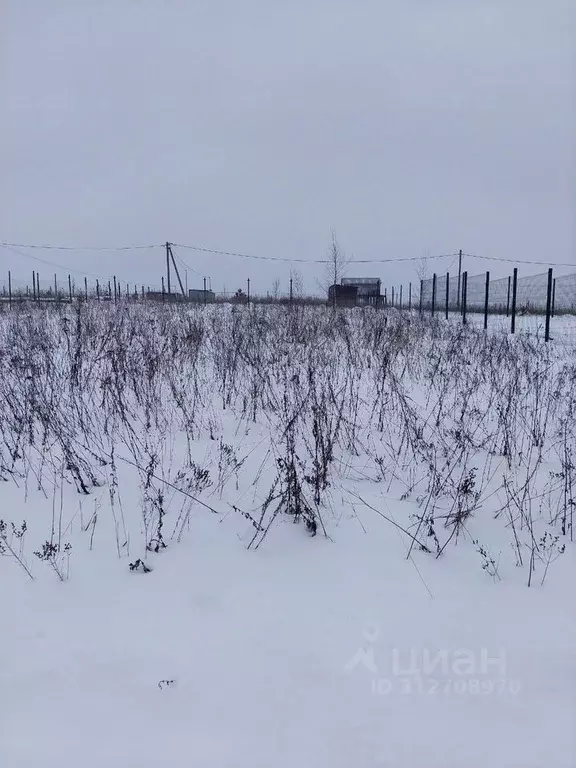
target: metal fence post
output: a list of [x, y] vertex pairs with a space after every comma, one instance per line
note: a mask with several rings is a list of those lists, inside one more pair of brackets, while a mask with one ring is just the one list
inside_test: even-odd
[[449, 272], [447, 272], [446, 275], [446, 284], [445, 307], [445, 319], [448, 320], [449, 318], [449, 287], [450, 279]]
[[487, 330], [488, 324], [489, 299], [489, 297], [490, 274], [488, 270], [486, 273], [485, 291], [484, 314], [484, 330]]
[[550, 341], [550, 321], [552, 309], [553, 278], [553, 269], [549, 267], [548, 273], [547, 296], [546, 312], [545, 333], [545, 340], [546, 342]]
[[423, 305], [423, 287], [424, 281], [422, 278], [420, 281], [420, 288], [419, 307], [419, 311], [420, 315], [422, 313]]
[[432, 296], [431, 315], [434, 316], [435, 312], [436, 297], [437, 283], [437, 277], [436, 273], [433, 274], [432, 285]]
[[409, 286], [409, 293], [408, 310], [411, 311], [412, 307], [412, 284], [410, 281]]
[[515, 334], [516, 324], [516, 312], [517, 290], [517, 281], [518, 269], [515, 267], [513, 271], [512, 286], [512, 295], [511, 318], [511, 334]]

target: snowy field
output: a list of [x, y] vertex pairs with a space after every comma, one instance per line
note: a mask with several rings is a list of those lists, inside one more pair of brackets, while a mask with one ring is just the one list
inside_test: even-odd
[[[557, 344], [561, 344], [576, 348], [576, 315], [570, 314], [559, 314], [551, 318], [550, 331], [551, 341]], [[516, 315], [516, 332], [540, 339], [545, 339], [545, 315], [541, 314]], [[488, 331], [500, 333], [510, 333], [511, 319], [504, 314], [490, 314], [488, 320]], [[475, 312], [467, 314], [468, 324], [483, 329], [484, 317], [482, 313]], [[450, 313], [450, 319], [457, 324], [461, 322], [460, 316], [455, 313]], [[444, 319], [444, 313], [440, 312], [439, 317]]]
[[0, 584], [0, 765], [10, 768], [191, 768], [573, 768], [576, 764], [576, 567], [573, 523], [575, 476], [576, 343], [546, 344], [532, 334], [486, 334], [474, 327], [398, 313], [311, 309], [81, 305], [63, 310], [27, 308], [0, 314]]

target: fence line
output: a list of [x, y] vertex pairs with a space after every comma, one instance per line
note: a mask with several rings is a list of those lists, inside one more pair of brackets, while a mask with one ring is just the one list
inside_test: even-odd
[[[434, 274], [431, 278], [421, 280], [419, 294], [409, 282], [407, 291], [400, 285], [382, 288], [380, 295], [363, 304], [376, 308], [391, 308], [410, 311], [414, 309], [447, 318], [456, 313], [466, 325], [471, 314], [483, 313], [485, 330], [490, 315], [505, 315], [509, 320], [511, 333], [516, 333], [516, 315], [541, 314], [546, 315], [545, 338], [550, 340], [550, 321], [553, 316], [565, 313], [576, 314], [576, 273], [554, 277], [551, 268], [547, 272], [529, 276], [518, 276], [518, 268], [514, 268], [512, 275], [502, 278], [492, 279], [489, 272], [470, 276], [466, 270], [462, 275]], [[46, 303], [68, 303], [88, 300], [117, 302], [122, 300], [201, 304], [229, 302], [240, 304], [272, 303], [285, 305], [302, 304], [322, 305], [328, 303], [327, 299], [315, 296], [295, 295], [291, 280], [289, 293], [274, 292], [263, 295], [251, 295], [249, 278], [245, 287], [234, 292], [214, 292], [206, 288], [192, 290], [186, 295], [167, 290], [162, 277], [161, 288], [120, 282], [115, 276], [107, 282], [96, 280], [89, 283], [86, 277], [80, 283], [68, 275], [66, 280], [40, 278], [39, 272], [33, 271], [31, 282], [14, 280], [9, 271], [7, 282], [0, 286], [0, 307], [29, 301]], [[340, 306], [358, 306], [356, 301], [352, 303], [338, 302]]]

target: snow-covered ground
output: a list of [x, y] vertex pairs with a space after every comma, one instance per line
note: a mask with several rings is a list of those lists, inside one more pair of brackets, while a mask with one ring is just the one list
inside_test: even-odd
[[576, 763], [576, 623], [572, 485], [576, 396], [574, 348], [475, 332], [391, 313], [263, 310], [90, 307], [76, 316], [36, 310], [0, 315], [0, 518], [6, 522], [0, 566], [0, 764], [10, 768], [99, 766], [258, 768], [572, 768]]
[[[570, 314], [559, 314], [551, 318], [550, 329], [551, 342], [576, 347], [576, 315]], [[516, 333], [525, 334], [541, 339], [545, 338], [545, 316], [541, 314], [530, 314], [522, 315], [518, 314], [516, 318]], [[510, 333], [511, 327], [511, 318], [503, 314], [490, 314], [488, 320], [488, 331], [495, 332]], [[484, 318], [483, 314], [478, 312], [472, 312], [467, 315], [468, 323], [476, 327], [483, 328]], [[458, 325], [461, 321], [460, 316], [456, 313], [450, 313], [450, 320]], [[438, 317], [443, 318], [444, 314], [440, 312]]]

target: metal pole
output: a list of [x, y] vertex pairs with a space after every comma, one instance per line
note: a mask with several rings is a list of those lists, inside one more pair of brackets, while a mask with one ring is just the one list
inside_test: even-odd
[[399, 297], [399, 309], [402, 310], [403, 294], [403, 287], [401, 284], [400, 288]]
[[247, 281], [247, 299], [248, 305], [250, 302], [250, 278], [248, 278]]
[[516, 312], [517, 290], [517, 279], [518, 269], [514, 267], [513, 272], [512, 285], [512, 289], [511, 326], [511, 334], [515, 334], [516, 322]]
[[206, 277], [204, 277], [203, 280], [203, 288], [204, 292], [203, 296], [204, 300], [204, 304], [205, 306], [207, 302], [206, 287]]
[[488, 324], [489, 297], [490, 274], [488, 270], [486, 273], [485, 291], [484, 314], [484, 330], [487, 330]]
[[409, 300], [408, 307], [409, 311], [411, 311], [412, 305], [412, 284], [410, 281], [409, 286]]
[[72, 285], [71, 276], [69, 273], [68, 277], [69, 297], [70, 303], [72, 303], [73, 299], [73, 292]]
[[458, 272], [457, 295], [457, 309], [460, 309], [461, 302], [460, 298], [461, 294], [461, 282], [462, 260], [462, 251], [460, 248], [459, 255]]
[[422, 278], [420, 281], [420, 286], [419, 307], [419, 311], [420, 315], [422, 313], [423, 305], [423, 287], [424, 281]]
[[446, 281], [445, 304], [445, 319], [448, 320], [449, 318], [449, 285], [450, 279], [449, 272], [447, 272], [446, 275]]
[[547, 296], [546, 314], [545, 333], [545, 340], [546, 342], [550, 341], [550, 321], [552, 310], [553, 277], [553, 269], [549, 267], [548, 273]]
[[87, 277], [84, 278], [85, 291], [85, 295], [86, 303], [88, 300], [88, 286]]
[[9, 302], [9, 308], [11, 308], [12, 302], [12, 288], [11, 273], [9, 270], [8, 275], [8, 282]]
[[468, 275], [466, 270], [462, 276], [462, 320], [463, 324], [467, 324], [467, 285]]
[[437, 283], [437, 277], [436, 273], [433, 274], [432, 285], [432, 298], [431, 315], [434, 316], [435, 312], [436, 299]]

